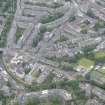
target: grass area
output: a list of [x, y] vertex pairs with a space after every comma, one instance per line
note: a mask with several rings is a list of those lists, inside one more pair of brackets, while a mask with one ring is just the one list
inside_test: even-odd
[[93, 66], [95, 62], [86, 58], [82, 58], [78, 61], [78, 65], [82, 66], [89, 69], [92, 67], [90, 66]]
[[105, 64], [104, 64], [101, 69], [102, 70], [98, 70], [105, 75]]
[[96, 59], [105, 57], [105, 51], [100, 51], [95, 53], [95, 57]]
[[90, 75], [91, 76], [91, 80], [98, 81], [102, 83], [105, 83], [105, 75], [103, 73], [96, 71], [92, 71]]

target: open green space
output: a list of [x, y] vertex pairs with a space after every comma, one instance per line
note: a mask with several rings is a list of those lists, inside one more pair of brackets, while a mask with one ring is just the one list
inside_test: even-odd
[[91, 79], [92, 80], [93, 80], [102, 84], [105, 83], [105, 74], [102, 73], [98, 71], [92, 71], [90, 75]]
[[100, 72], [105, 75], [105, 64], [104, 64], [99, 71]]
[[78, 65], [82, 66], [89, 69], [89, 67], [90, 69], [92, 65], [93, 67], [95, 62], [86, 58], [82, 58], [78, 61]]
[[96, 59], [105, 57], [105, 51], [99, 51], [95, 53], [95, 57]]

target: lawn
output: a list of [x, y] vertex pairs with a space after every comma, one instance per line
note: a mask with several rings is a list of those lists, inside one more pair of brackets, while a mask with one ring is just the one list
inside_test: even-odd
[[91, 74], [91, 79], [95, 81], [98, 81], [102, 83], [105, 83], [105, 75], [103, 73], [96, 71], [92, 71]]
[[95, 53], [95, 57], [96, 59], [105, 57], [105, 51], [100, 51]]
[[105, 76], [105, 63], [104, 65], [101, 69], [100, 72], [104, 74]]
[[82, 66], [88, 69], [90, 69], [93, 65], [94, 67], [94, 64], [95, 62], [86, 58], [82, 58], [78, 61], [78, 65]]

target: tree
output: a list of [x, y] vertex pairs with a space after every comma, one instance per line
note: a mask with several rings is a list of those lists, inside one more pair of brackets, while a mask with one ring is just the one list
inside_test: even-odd
[[37, 105], [41, 102], [40, 101], [37, 97], [31, 96], [29, 97], [27, 97], [25, 101], [25, 105]]
[[69, 18], [69, 22], [75, 21], [76, 19], [77, 18], [73, 15]]
[[31, 68], [26, 68], [25, 70], [25, 74], [28, 74], [31, 70]]
[[92, 10], [90, 9], [88, 9], [86, 14], [92, 18], [96, 18], [96, 17]]
[[41, 25], [43, 26], [40, 26], [39, 31], [40, 29], [40, 33], [45, 33], [47, 31], [47, 27], [45, 25]]
[[52, 96], [54, 97], [49, 97], [49, 101], [53, 104], [50, 105], [59, 105], [60, 103], [60, 98], [57, 96]]
[[95, 24], [93, 28], [94, 28], [95, 31], [98, 31], [99, 28], [105, 28], [105, 21], [103, 20], [98, 19], [98, 20]]
[[92, 52], [95, 48], [95, 46], [86, 46], [83, 48], [83, 52], [86, 53]]
[[90, 24], [90, 21], [88, 20], [86, 20], [82, 22], [85, 24], [88, 25]]

